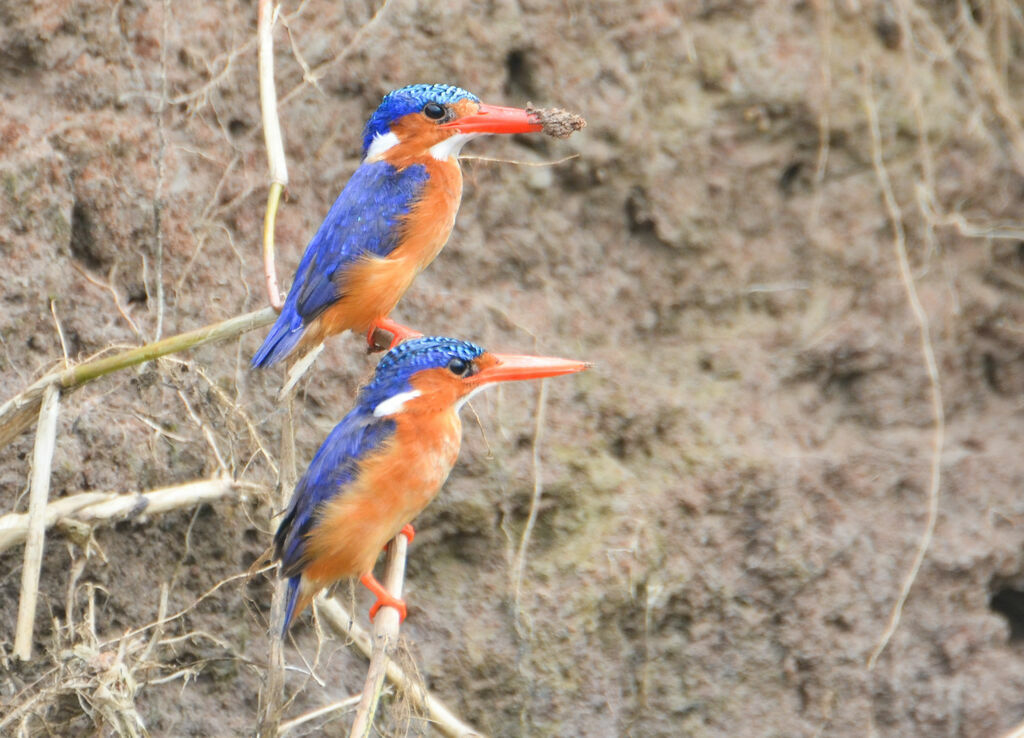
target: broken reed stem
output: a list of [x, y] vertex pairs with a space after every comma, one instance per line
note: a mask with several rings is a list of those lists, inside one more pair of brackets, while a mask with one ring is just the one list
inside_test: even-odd
[[295, 728], [305, 723], [326, 715], [353, 707], [360, 701], [361, 695], [357, 695], [316, 709], [306, 713], [298, 717], [283, 723], [279, 726], [279, 735], [283, 735]]
[[48, 386], [55, 385], [65, 391], [73, 390], [97, 378], [116, 371], [147, 362], [165, 355], [236, 337], [248, 331], [268, 325], [276, 319], [277, 315], [273, 309], [268, 307], [106, 357], [86, 362], [64, 370], [47, 374], [17, 395], [0, 406], [0, 448], [9, 443], [30, 425], [38, 410], [45, 390]]
[[20, 598], [14, 645], [14, 655], [23, 661], [31, 660], [34, 623], [45, 538], [46, 509], [49, 492], [52, 461], [55, 446], [60, 390], [51, 383], [44, 390], [40, 409], [32, 463], [29, 508], [27, 516], [27, 543], [25, 551]]
[[870, 75], [865, 62], [863, 77], [863, 102], [870, 130], [873, 164], [893, 232], [893, 245], [899, 268], [900, 277], [920, 335], [920, 348], [929, 381], [934, 429], [925, 528], [919, 541], [913, 561], [904, 579], [899, 596], [893, 608], [886, 628], [869, 657], [866, 668], [872, 670], [898, 627], [904, 605], [923, 563], [936, 527], [941, 479], [941, 457], [944, 444], [945, 427], [943, 403], [938, 368], [931, 340], [928, 316], [919, 300], [907, 254], [905, 232], [900, 208], [896, 200], [884, 161], [877, 109], [872, 95]]
[[[361, 698], [349, 737], [354, 738], [368, 738], [371, 731], [391, 653], [398, 641], [400, 628], [399, 613], [395, 608], [385, 606], [378, 611], [374, 623], [370, 662]], [[385, 567], [384, 587], [394, 598], [401, 598], [404, 580], [407, 547], [408, 543], [404, 535], [400, 534], [392, 540], [387, 553]]]
[[275, 262], [274, 234], [277, 210], [282, 192], [288, 182], [287, 166], [277, 108], [277, 98], [274, 78], [273, 49], [273, 27], [276, 14], [271, 0], [260, 0], [258, 8], [259, 72], [259, 85], [262, 119], [269, 166], [270, 187], [264, 221], [263, 244], [263, 255], [266, 287], [270, 305], [279, 313], [283, 306], [283, 300], [278, 285]]
[[[220, 499], [240, 488], [239, 484], [227, 477], [223, 477], [153, 490], [144, 493], [124, 494], [109, 492], [85, 492], [51, 502], [42, 509], [43, 528], [48, 529], [67, 519], [82, 523], [91, 524], [129, 519], [149, 514], [166, 512]], [[11, 513], [0, 517], [0, 553], [29, 539], [32, 528], [31, 508], [29, 514]]]
[[[485, 734], [462, 721], [440, 700], [429, 693], [422, 684], [413, 680], [392, 659], [388, 658], [384, 660], [387, 679], [412, 701], [420, 711], [426, 715], [431, 724], [449, 738], [464, 738], [470, 736], [484, 738]], [[316, 601], [317, 613], [337, 635], [351, 639], [361, 652], [368, 657], [373, 653], [374, 643], [371, 635], [355, 621], [343, 606], [338, 603], [336, 599], [320, 595]]]

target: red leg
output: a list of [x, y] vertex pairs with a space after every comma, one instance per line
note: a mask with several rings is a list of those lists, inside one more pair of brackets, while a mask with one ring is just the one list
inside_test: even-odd
[[[367, 342], [371, 351], [378, 350], [389, 350], [404, 341], [413, 338], [422, 337], [422, 333], [402, 325], [388, 318], [384, 317], [377, 320], [370, 326], [367, 335]], [[390, 343], [386, 344], [389, 335], [391, 336]], [[378, 336], [380, 330], [384, 335]]]
[[370, 621], [373, 621], [378, 611], [382, 607], [392, 607], [399, 613], [400, 623], [405, 621], [407, 613], [406, 603], [403, 600], [393, 597], [373, 575], [372, 573], [367, 573], [360, 578], [360, 582], [365, 586], [377, 597], [377, 601], [371, 608], [369, 612]]
[[407, 524], [401, 529], [400, 534], [405, 536], [409, 545], [413, 542], [415, 535], [415, 530], [411, 524]]

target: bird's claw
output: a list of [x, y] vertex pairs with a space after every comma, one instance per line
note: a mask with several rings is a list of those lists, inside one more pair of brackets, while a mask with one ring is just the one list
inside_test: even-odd
[[361, 583], [369, 589], [378, 599], [370, 609], [369, 616], [372, 623], [381, 607], [391, 607], [399, 613], [400, 623], [404, 622], [407, 615], [407, 609], [405, 601], [395, 597], [388, 592], [384, 587], [371, 573], [366, 573], [360, 579]]
[[400, 625], [406, 619], [407, 613], [407, 608], [404, 600], [394, 598], [389, 596], [385, 599], [378, 599], [369, 611], [369, 617], [372, 623], [381, 607], [392, 607], [398, 612]]
[[409, 545], [413, 542], [415, 535], [415, 530], [411, 524], [407, 524], [403, 526], [399, 534], [405, 536]]
[[367, 337], [368, 348], [371, 352], [390, 350], [407, 339], [422, 337], [422, 333], [402, 325], [388, 318], [380, 318], [373, 323], [368, 330]]

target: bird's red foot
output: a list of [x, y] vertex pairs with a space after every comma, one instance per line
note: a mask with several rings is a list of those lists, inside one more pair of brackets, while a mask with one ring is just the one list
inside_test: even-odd
[[409, 545], [413, 542], [415, 535], [415, 530], [411, 524], [407, 524], [401, 529], [400, 534], [405, 536]]
[[407, 615], [407, 609], [406, 604], [403, 600], [393, 597], [375, 577], [371, 573], [367, 573], [360, 578], [360, 582], [370, 590], [378, 599], [370, 609], [369, 616], [372, 622], [381, 607], [392, 607], [399, 613], [400, 623], [404, 621]]
[[370, 351], [380, 351], [389, 350], [407, 339], [422, 337], [423, 334], [386, 317], [376, 320], [370, 327], [367, 334], [367, 341]]

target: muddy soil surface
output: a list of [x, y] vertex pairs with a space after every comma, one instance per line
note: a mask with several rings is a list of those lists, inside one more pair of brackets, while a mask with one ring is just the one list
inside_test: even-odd
[[[1023, 30], [1011, 3], [785, 2], [342, 3], [287, 3], [274, 40], [290, 179], [277, 230], [283, 281], [359, 158], [361, 125], [387, 90], [413, 82], [455, 82], [495, 104], [557, 106], [583, 113], [589, 126], [566, 140], [524, 137], [475, 141], [465, 149], [465, 197], [451, 242], [394, 314], [425, 332], [465, 337], [497, 350], [583, 357], [597, 364], [587, 375], [549, 381], [538, 433], [538, 386], [509, 386], [473, 401], [461, 459], [440, 498], [420, 517], [409, 563], [403, 661], [463, 718], [493, 736], [997, 735], [1024, 720], [1024, 405], [1024, 220]], [[256, 81], [255, 3], [34, 1], [0, 6], [0, 259], [0, 384], [4, 401], [51, 368], [258, 309], [265, 304], [259, 244], [268, 181]], [[0, 734], [130, 735], [137, 715], [152, 735], [253, 735], [265, 676], [272, 580], [240, 577], [271, 542], [284, 410], [274, 400], [283, 372], [248, 370], [262, 331], [104, 378], [64, 398], [50, 493], [55, 499], [88, 490], [139, 491], [227, 474], [247, 483], [243, 493], [195, 508], [83, 530], [70, 525], [47, 536], [34, 662], [0, 667]], [[359, 336], [332, 339], [295, 400], [297, 456], [301, 469], [374, 367]], [[303, 617], [289, 646], [286, 719], [360, 691], [364, 658]], [[0, 451], [0, 512], [24, 511], [33, 439], [28, 431]], [[22, 546], [0, 553], [0, 648], [9, 655], [17, 612]], [[927, 529], [932, 492], [938, 493], [934, 534], [894, 633], [872, 669], [868, 667]], [[432, 733], [400, 694], [385, 699], [379, 728], [387, 735]], [[542, 492], [518, 598], [512, 590], [514, 564], [536, 485]], [[171, 619], [147, 651], [152, 631], [121, 637], [156, 620], [164, 588]], [[349, 716], [308, 722], [294, 734], [343, 733]], [[365, 619], [368, 593], [342, 585], [336, 593]], [[945, 420], [935, 489], [936, 388]]]

